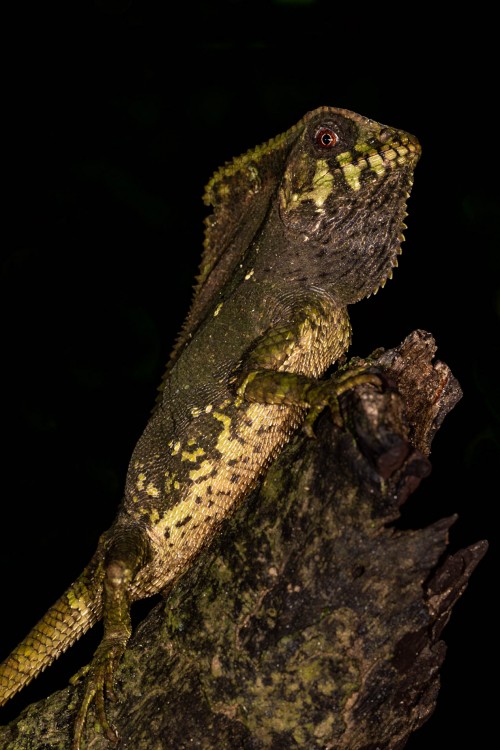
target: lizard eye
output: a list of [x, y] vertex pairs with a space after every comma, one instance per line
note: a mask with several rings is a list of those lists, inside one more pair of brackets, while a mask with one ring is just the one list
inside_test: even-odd
[[318, 129], [315, 135], [315, 141], [316, 145], [323, 149], [329, 149], [336, 145], [339, 139], [337, 135], [331, 128], [327, 127], [322, 127]]

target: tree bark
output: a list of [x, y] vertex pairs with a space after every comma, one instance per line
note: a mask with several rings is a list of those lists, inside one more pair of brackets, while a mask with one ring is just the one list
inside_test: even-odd
[[[429, 453], [433, 436], [462, 394], [458, 384], [445, 364], [433, 360], [436, 348], [431, 334], [416, 330], [397, 349], [375, 353], [369, 362], [384, 374], [385, 388], [361, 384], [341, 397], [342, 428], [325, 412], [316, 423], [316, 440], [298, 434], [272, 466], [265, 479], [167, 599], [156, 606], [137, 629], [117, 674], [117, 700], [109, 705], [109, 716], [121, 737], [116, 748], [215, 750], [293, 750], [398, 750], [434, 711], [439, 685], [439, 670], [446, 652], [441, 633], [475, 566], [486, 552], [487, 542], [479, 542], [453, 555], [446, 555], [448, 531], [455, 518], [445, 518], [421, 530], [399, 530], [396, 525], [401, 506], [430, 471]], [[68, 748], [81, 688], [67, 688], [25, 710], [18, 719], [0, 730], [0, 746], [9, 750]], [[86, 747], [96, 750], [112, 747], [90, 718], [85, 731]]]

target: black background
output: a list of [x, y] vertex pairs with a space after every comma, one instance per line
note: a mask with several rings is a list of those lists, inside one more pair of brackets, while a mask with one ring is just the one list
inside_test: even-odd
[[[392, 6], [342, 7], [332, 2], [192, 2], [181, 5], [98, 0], [70, 8], [24, 3], [5, 22], [8, 51], [3, 86], [4, 212], [1, 264], [2, 345], [1, 580], [0, 656], [5, 656], [79, 572], [92, 553], [99, 534], [111, 523], [120, 498], [129, 455], [146, 422], [169, 350], [188, 307], [203, 236], [203, 188], [212, 172], [228, 159], [289, 128], [308, 110], [325, 104], [347, 108], [418, 135], [424, 149], [410, 203], [404, 252], [393, 281], [380, 293], [352, 308], [353, 354], [367, 354], [377, 346], [392, 347], [416, 327], [433, 332], [440, 358], [449, 365], [464, 389], [464, 398], [445, 422], [432, 448], [433, 472], [405, 507], [401, 524], [414, 528], [458, 512], [449, 543], [452, 551], [486, 537], [491, 545], [443, 635], [449, 646], [437, 711], [407, 745], [410, 750], [440, 746], [483, 747], [491, 731], [493, 702], [486, 682], [494, 671], [496, 625], [490, 595], [497, 556], [495, 519], [500, 461], [498, 392], [498, 139], [492, 20], [477, 2], [464, 17], [441, 20], [428, 11]], [[97, 629], [30, 686], [4, 711], [6, 720], [28, 702], [66, 684], [69, 676], [89, 658], [100, 634]]]

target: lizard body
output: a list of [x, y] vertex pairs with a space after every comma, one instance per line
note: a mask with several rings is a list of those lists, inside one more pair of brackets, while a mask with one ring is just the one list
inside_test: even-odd
[[0, 667], [0, 706], [53, 661], [99, 619], [104, 618], [104, 637], [89, 667], [82, 704], [77, 718], [74, 745], [78, 749], [87, 712], [94, 701], [103, 727], [111, 740], [115, 737], [104, 712], [104, 692], [112, 690], [112, 675], [130, 637], [130, 606], [133, 601], [171, 588], [251, 489], [310, 410], [312, 416], [329, 403], [333, 408], [338, 392], [371, 375], [358, 373], [337, 382], [317, 380], [346, 352], [351, 338], [347, 306], [376, 291], [392, 274], [400, 249], [405, 208], [420, 147], [414, 137], [344, 110], [324, 106], [309, 113], [287, 132], [234, 160], [217, 171], [206, 187], [205, 202], [214, 207], [206, 222], [205, 247], [192, 305], [166, 370], [157, 403], [131, 458], [122, 503], [112, 527], [101, 536], [96, 553], [83, 573]]

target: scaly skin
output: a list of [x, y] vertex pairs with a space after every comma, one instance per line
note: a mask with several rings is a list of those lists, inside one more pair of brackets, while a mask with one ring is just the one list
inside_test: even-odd
[[80, 576], [47, 612], [39, 622], [1, 665], [0, 670], [0, 693], [2, 706], [7, 701], [63, 653], [102, 617], [102, 567], [97, 562], [97, 554]]
[[10, 698], [100, 618], [104, 617], [104, 637], [88, 669], [81, 706], [77, 716], [73, 748], [79, 750], [89, 707], [94, 703], [102, 726], [110, 740], [116, 736], [105, 714], [105, 692], [112, 693], [114, 672], [130, 636], [130, 602], [171, 588], [232, 512], [242, 502], [309, 411], [309, 424], [325, 405], [335, 410], [338, 394], [362, 381], [379, 382], [370, 371], [343, 372], [327, 382], [317, 379], [346, 352], [351, 338], [347, 306], [376, 291], [392, 274], [400, 248], [405, 207], [420, 149], [416, 139], [403, 132], [387, 128], [346, 110], [324, 107], [308, 114], [289, 131], [225, 165], [209, 181], [204, 198], [215, 209], [207, 220], [205, 248], [192, 306], [168, 364], [157, 405], [133, 453], [127, 475], [124, 498], [113, 526], [102, 536], [92, 564], [0, 667], [0, 706]]

